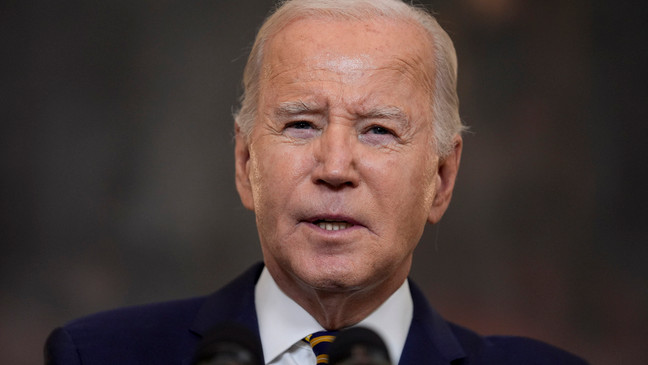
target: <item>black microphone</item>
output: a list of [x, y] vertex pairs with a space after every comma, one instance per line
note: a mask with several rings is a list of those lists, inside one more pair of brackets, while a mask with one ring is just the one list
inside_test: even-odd
[[246, 327], [238, 324], [227, 323], [217, 326], [209, 330], [198, 345], [191, 365], [264, 365], [262, 359], [262, 346], [258, 335]]
[[384, 342], [377, 333], [367, 328], [361, 327], [353, 327], [339, 333], [329, 348], [329, 365], [391, 365], [389, 354], [386, 346]]

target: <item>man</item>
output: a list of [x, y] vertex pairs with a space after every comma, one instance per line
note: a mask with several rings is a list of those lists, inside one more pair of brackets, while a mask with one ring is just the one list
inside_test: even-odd
[[359, 325], [372, 328], [385, 340], [393, 364], [579, 364], [583, 361], [553, 347], [531, 340], [508, 337], [484, 337], [445, 321], [429, 307], [419, 290], [407, 280], [414, 251], [426, 223], [437, 224], [448, 207], [459, 166], [462, 144], [456, 87], [456, 60], [451, 40], [430, 15], [398, 1], [298, 0], [285, 2], [261, 27], [244, 74], [245, 94], [236, 121], [236, 185], [244, 206], [254, 211], [265, 265], [257, 266], [220, 291], [208, 297], [113, 311], [75, 321], [55, 331], [47, 342], [46, 357], [50, 364], [100, 364], [189, 363], [197, 342], [212, 326], [234, 321], [259, 334], [266, 364], [315, 364], [315, 355], [303, 338], [320, 330], [337, 330]]

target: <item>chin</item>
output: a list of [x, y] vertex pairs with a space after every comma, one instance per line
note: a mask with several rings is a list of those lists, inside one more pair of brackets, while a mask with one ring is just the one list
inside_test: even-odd
[[337, 293], [358, 291], [362, 289], [363, 285], [357, 283], [352, 281], [346, 280], [343, 278], [339, 278], [325, 277], [323, 278], [317, 278], [313, 280], [309, 280], [306, 284], [312, 289], [322, 292], [326, 292]]
[[373, 275], [366, 275], [366, 271], [360, 269], [357, 265], [348, 263], [342, 264], [334, 264], [321, 262], [317, 265], [309, 267], [298, 275], [301, 281], [313, 289], [323, 291], [339, 292], [360, 290], [371, 285], [371, 279], [376, 277]]

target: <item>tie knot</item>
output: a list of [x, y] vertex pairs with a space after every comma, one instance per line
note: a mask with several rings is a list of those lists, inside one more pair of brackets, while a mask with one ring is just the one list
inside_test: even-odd
[[329, 348], [331, 343], [335, 338], [337, 331], [319, 331], [305, 337], [304, 340], [309, 343], [317, 359], [316, 364], [328, 364], [328, 356]]

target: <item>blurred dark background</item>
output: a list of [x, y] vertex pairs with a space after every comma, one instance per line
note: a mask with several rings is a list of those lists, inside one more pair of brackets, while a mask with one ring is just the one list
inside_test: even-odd
[[[237, 106], [242, 68], [257, 27], [271, 7], [271, 0], [200, 1], [13, 1], [0, 3], [0, 77], [1, 145], [0, 364], [42, 364], [42, 346], [49, 331], [73, 318], [114, 307], [209, 294], [261, 257], [252, 214], [241, 207], [234, 185], [231, 110]], [[461, 111], [472, 132], [467, 135], [459, 180], [449, 212], [438, 227], [428, 227], [416, 253], [412, 276], [421, 284], [434, 306], [448, 318], [484, 333], [518, 334], [538, 338], [584, 356], [594, 364], [637, 364], [648, 358], [648, 254], [646, 161], [647, 87], [647, 2], [601, 0], [547, 1], [497, 0], [438, 1], [429, 4], [454, 40], [459, 54]]]

